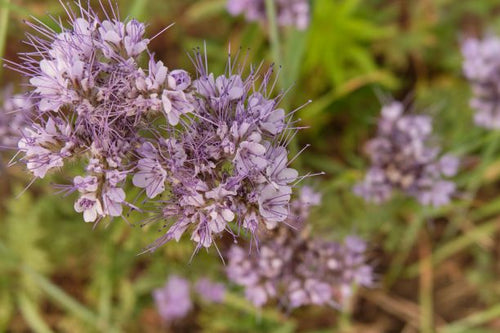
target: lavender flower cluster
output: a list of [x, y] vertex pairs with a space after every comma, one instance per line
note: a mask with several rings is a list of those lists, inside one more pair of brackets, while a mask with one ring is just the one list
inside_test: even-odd
[[[171, 322], [182, 319], [188, 315], [193, 308], [193, 303], [191, 295], [191, 287], [189, 281], [176, 275], [172, 275], [163, 287], [153, 290], [153, 296], [158, 312], [165, 322]], [[200, 278], [196, 283], [194, 287], [196, 292], [205, 302], [214, 303], [219, 303], [223, 302], [225, 296], [226, 290], [224, 285], [220, 283], [215, 283], [207, 278]]]
[[[156, 61], [147, 48], [150, 39], [144, 37], [145, 25], [135, 20], [121, 22], [114, 11], [102, 21], [93, 10], [80, 5], [78, 14], [67, 8], [70, 27], [59, 26], [61, 32], [56, 32], [43, 25], [31, 25], [44, 38], [28, 35], [29, 42], [36, 51], [23, 54], [24, 63], [13, 67], [29, 76], [32, 89], [30, 94], [34, 107], [34, 116], [17, 145], [28, 170], [37, 178], [44, 178], [49, 171], [62, 167], [72, 159], [85, 166], [82, 174], [75, 176], [71, 185], [62, 185], [63, 191], [80, 193], [74, 207], [87, 222], [99, 221], [103, 218], [123, 216], [123, 208], [139, 209], [126, 200], [125, 187], [129, 175], [134, 186], [143, 189], [149, 201], [156, 200], [157, 212], [152, 221], [160, 221], [168, 231], [150, 247], [150, 251], [172, 239], [178, 240], [188, 229], [197, 248], [210, 247], [217, 235], [236, 228], [254, 232], [261, 225], [271, 229], [287, 218], [293, 185], [298, 178], [297, 171], [289, 167], [287, 146], [297, 130], [290, 116], [278, 106], [283, 96], [271, 97], [276, 81], [272, 79], [272, 67], [266, 72], [251, 67], [248, 74], [245, 67], [230, 57], [225, 75], [217, 75], [208, 71], [206, 58], [196, 51], [192, 59], [196, 69], [195, 81], [185, 70], [170, 70], [160, 61]], [[149, 56], [148, 69], [140, 67], [140, 56]]]
[[454, 193], [456, 187], [454, 183], [442, 178], [454, 176], [457, 172], [459, 163], [458, 159], [450, 155], [440, 156], [440, 149], [430, 142], [432, 131], [432, 122], [430, 116], [405, 114], [403, 104], [399, 102], [392, 102], [382, 108], [381, 117], [378, 124], [378, 132], [376, 137], [368, 142], [365, 148], [372, 164], [363, 181], [354, 187], [354, 192], [368, 201], [378, 203], [385, 202], [391, 197], [394, 190], [399, 190], [415, 198], [423, 205], [441, 206], [447, 204]]
[[28, 34], [28, 39], [35, 51], [23, 54], [24, 63], [16, 68], [29, 76], [32, 87], [31, 97], [35, 106], [35, 119], [26, 129], [18, 145], [28, 169], [38, 178], [44, 178], [50, 170], [61, 167], [71, 159], [84, 160], [86, 165], [84, 173], [75, 177], [72, 185], [67, 187], [69, 192], [78, 191], [81, 195], [74, 205], [75, 211], [83, 213], [85, 222], [92, 222], [107, 216], [117, 217], [122, 215], [123, 207], [126, 203], [123, 187], [127, 175], [133, 166], [134, 148], [144, 141], [139, 134], [156, 114], [166, 114], [170, 124], [175, 125], [179, 114], [190, 112], [192, 109], [184, 92], [186, 85], [179, 85], [178, 80], [188, 76], [183, 70], [169, 71], [161, 61], [156, 62], [151, 54], [147, 71], [139, 66], [138, 57], [148, 53], [147, 47], [149, 40], [144, 37], [145, 25], [135, 20], [121, 22], [116, 16], [101, 20], [91, 9], [80, 6], [78, 15], [67, 8], [71, 27], [59, 26], [61, 32], [57, 32], [44, 25], [30, 24], [43, 38]]
[[33, 106], [32, 103], [28, 97], [22, 94], [13, 94], [13, 86], [9, 86], [0, 91], [0, 101], [2, 101], [2, 105], [0, 107], [0, 150], [10, 150], [16, 147], [19, 140], [22, 136], [22, 132], [25, 126], [29, 121]]
[[266, 73], [260, 85], [258, 73], [253, 71], [245, 78], [241, 72], [234, 73], [231, 64], [227, 75], [216, 76], [205, 68], [203, 57], [198, 53], [194, 58], [198, 77], [193, 83], [193, 104], [196, 111], [196, 119], [186, 124], [183, 132], [170, 131], [168, 139], [152, 144], [146, 143], [138, 151], [142, 158], [138, 162], [138, 170], [133, 179], [135, 185], [144, 188], [148, 197], [154, 198], [163, 191], [165, 180], [169, 186], [168, 197], [164, 201], [158, 218], [170, 225], [164, 236], [157, 240], [153, 248], [171, 239], [179, 239], [188, 228], [192, 227], [191, 239], [201, 247], [210, 247], [215, 236], [226, 230], [230, 232], [230, 224], [254, 233], [261, 224], [270, 229], [287, 219], [293, 184], [298, 178], [297, 170], [289, 168], [287, 145], [296, 131], [284, 110], [278, 107], [281, 96], [269, 98], [269, 87], [272, 69]]
[[255, 306], [260, 307], [274, 299], [283, 307], [291, 309], [307, 305], [327, 305], [340, 308], [347, 303], [352, 293], [354, 284], [369, 287], [374, 285], [374, 275], [371, 266], [367, 264], [365, 255], [366, 245], [362, 240], [354, 236], [347, 237], [343, 243], [339, 243], [316, 238], [309, 237], [306, 228], [311, 206], [319, 204], [320, 196], [307, 187], [303, 187], [300, 197], [292, 202], [293, 209], [286, 222], [287, 226], [282, 225], [273, 231], [268, 231], [260, 237], [259, 249], [253, 250], [236, 245], [232, 246], [228, 253], [227, 275], [232, 282], [245, 287], [245, 295]]
[[[274, 0], [278, 25], [285, 27], [290, 26], [296, 27], [299, 30], [305, 30], [309, 26], [310, 16], [309, 0]], [[263, 22], [267, 21], [266, 7], [265, 0], [228, 0], [227, 5], [228, 12], [234, 16], [244, 14], [247, 21], [254, 22], [254, 21]]]
[[465, 40], [462, 46], [462, 53], [464, 58], [463, 65], [463, 71], [466, 78], [470, 81], [474, 95], [470, 102], [472, 108], [476, 111], [474, 119], [476, 124], [479, 126], [491, 129], [500, 129], [500, 59], [498, 55], [500, 51], [500, 39], [494, 36], [489, 36], [481, 40], [472, 38]]

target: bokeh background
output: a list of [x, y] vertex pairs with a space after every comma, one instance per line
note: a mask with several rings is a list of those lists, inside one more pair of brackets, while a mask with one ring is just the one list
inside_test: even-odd
[[[69, 181], [63, 173], [57, 173], [23, 191], [31, 179], [21, 166], [5, 168], [12, 154], [2, 153], [3, 163], [0, 170], [0, 332], [391, 332], [500, 332], [500, 196], [500, 133], [474, 127], [469, 106], [470, 89], [461, 72], [460, 42], [466, 37], [500, 32], [500, 3], [495, 0], [312, 0], [311, 26], [305, 31], [281, 29], [277, 40], [270, 37], [268, 26], [232, 17], [225, 10], [225, 0], [118, 0], [122, 17], [136, 18], [148, 23], [147, 36], [153, 36], [172, 22], [176, 25], [153, 40], [150, 47], [169, 68], [193, 68], [186, 54], [193, 48], [206, 44], [210, 65], [214, 72], [223, 72], [229, 50], [242, 49], [254, 64], [278, 62], [282, 67], [279, 83], [281, 89], [292, 87], [284, 102], [289, 110], [312, 100], [311, 104], [296, 113], [302, 125], [309, 127], [300, 133], [296, 147], [311, 145], [294, 165], [303, 172], [326, 172], [310, 181], [323, 195], [323, 204], [313, 214], [311, 221], [312, 232], [334, 240], [355, 233], [370, 243], [369, 257], [378, 275], [378, 288], [357, 290], [351, 305], [341, 312], [331, 308], [309, 307], [284, 314], [272, 306], [257, 310], [245, 300], [240, 289], [230, 284], [225, 301], [221, 304], [199, 303], [187, 319], [172, 326], [163, 323], [155, 308], [151, 292], [162, 285], [172, 273], [194, 280], [203, 275], [226, 283], [223, 264], [215, 251], [201, 252], [192, 259], [193, 245], [189, 240], [168, 244], [152, 254], [137, 254], [159, 234], [156, 227], [139, 228], [140, 215], [130, 215], [128, 223], [119, 219], [102, 223], [92, 229], [73, 208], [73, 199], [55, 195], [54, 183]], [[462, 158], [461, 170], [456, 180], [460, 191], [451, 204], [439, 209], [423, 209], [414, 200], [398, 196], [385, 205], [368, 205], [352, 194], [352, 185], [362, 179], [369, 163], [361, 147], [375, 132], [381, 101], [392, 97], [412, 103], [419, 112], [433, 115], [436, 139], [444, 149]], [[58, 1], [0, 0], [0, 56], [15, 61], [18, 53], [27, 50], [22, 41], [31, 16], [55, 27], [49, 13], [56, 17], [64, 14]], [[1, 68], [0, 83], [2, 87], [13, 84], [18, 91], [23, 79], [17, 73]]]

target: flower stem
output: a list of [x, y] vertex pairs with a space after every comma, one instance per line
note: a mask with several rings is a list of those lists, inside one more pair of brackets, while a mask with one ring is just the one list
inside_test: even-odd
[[272, 54], [273, 62], [278, 66], [282, 65], [281, 56], [281, 49], [278, 26], [276, 19], [276, 8], [274, 0], [266, 0], [265, 5], [266, 3], [266, 11], [268, 19], [268, 23], [271, 46], [271, 50]]
[[5, 49], [6, 42], [7, 38], [8, 25], [8, 21], [10, 9], [10, 0], [4, 0], [6, 1], [2, 3], [0, 7], [0, 79], [2, 76], [3, 71], [2, 68], [3, 60]]

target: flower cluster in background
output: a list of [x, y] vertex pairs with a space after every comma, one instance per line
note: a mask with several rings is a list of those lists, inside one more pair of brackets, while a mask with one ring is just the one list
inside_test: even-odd
[[320, 204], [320, 196], [308, 187], [303, 187], [299, 198], [292, 202], [292, 209], [285, 226], [281, 225], [274, 231], [265, 231], [259, 239], [258, 249], [245, 248], [238, 245], [232, 246], [228, 253], [227, 273], [229, 280], [244, 287], [246, 296], [255, 306], [260, 307], [274, 300], [282, 307], [291, 309], [307, 305], [326, 305], [340, 308], [348, 302], [355, 284], [371, 288], [374, 284], [374, 275], [371, 266], [366, 263], [366, 243], [356, 236], [349, 236], [341, 243], [308, 236], [307, 220], [311, 206]]
[[[63, 32], [55, 32], [44, 26], [31, 25], [47, 39], [28, 35], [29, 44], [37, 51], [23, 54], [24, 63], [13, 67], [29, 75], [35, 115], [18, 144], [22, 159], [35, 177], [44, 178], [50, 170], [62, 167], [69, 160], [77, 160], [84, 168], [84, 173], [75, 177], [72, 185], [60, 185], [66, 191], [80, 193], [73, 209], [82, 214], [86, 222], [100, 221], [103, 217], [124, 217], [123, 208], [139, 209], [126, 200], [125, 188], [129, 174], [134, 186], [143, 189], [148, 199], [155, 200], [159, 209], [154, 219], [167, 227], [166, 233], [151, 246], [151, 251], [172, 238], [178, 240], [188, 228], [198, 248], [211, 246], [215, 236], [226, 230], [236, 236], [229, 225], [254, 233], [258, 226], [263, 225], [270, 229], [287, 219], [293, 184], [299, 179], [297, 171], [289, 167], [287, 146], [298, 130], [290, 115], [278, 106], [284, 95], [271, 96], [275, 83], [272, 67], [268, 71], [240, 66], [236, 60], [229, 59], [227, 72], [222, 75], [211, 74], [201, 53], [196, 52], [192, 60], [196, 68], [196, 81], [184, 70], [170, 70], [148, 51], [144, 24], [134, 20], [123, 22], [116, 17], [101, 20], [91, 8], [80, 7], [80, 16], [70, 12], [70, 28], [59, 27]], [[148, 69], [139, 66], [140, 55], [149, 56]]]
[[14, 94], [12, 85], [7, 87], [0, 92], [0, 102], [2, 103], [0, 107], [0, 150], [12, 150], [16, 148], [19, 140], [22, 136], [23, 130], [30, 118], [33, 106], [31, 100], [26, 96], [22, 94]]
[[369, 202], [380, 203], [387, 201], [392, 195], [394, 190], [399, 190], [417, 199], [421, 204], [426, 205], [440, 206], [449, 203], [450, 197], [454, 194], [456, 185], [452, 182], [443, 178], [454, 176], [457, 172], [459, 164], [458, 159], [450, 155], [440, 156], [440, 148], [430, 142], [432, 131], [432, 121], [430, 116], [406, 114], [403, 104], [399, 102], [393, 102], [383, 107], [378, 125], [378, 132], [376, 137], [368, 142], [366, 146], [366, 151], [370, 158], [372, 164], [363, 181], [354, 187], [354, 192]]
[[489, 36], [481, 40], [473, 38], [467, 39], [462, 43], [462, 53], [464, 58], [463, 65], [463, 71], [466, 78], [470, 81], [474, 95], [470, 102], [471, 106], [476, 112], [474, 119], [476, 124], [483, 127], [491, 129], [500, 129], [500, 59], [498, 55], [500, 51], [500, 38], [493, 36]]
[[[304, 30], [309, 26], [310, 16], [310, 8], [308, 0], [275, 0], [274, 5], [276, 9], [277, 22], [280, 26], [287, 27], [294, 27], [299, 30]], [[247, 21], [253, 22], [254, 21], [263, 22], [267, 21], [266, 5], [265, 0], [228, 0], [227, 7], [229, 13], [234, 16], [244, 14]]]
[[[164, 286], [153, 291], [153, 295], [158, 313], [165, 322], [170, 323], [185, 318], [194, 308], [191, 290], [191, 285], [189, 281], [176, 275], [171, 275]], [[223, 284], [213, 282], [207, 278], [203, 277], [196, 282], [194, 289], [199, 297], [206, 302], [213, 303], [219, 303], [223, 302], [225, 296], [226, 290]]]

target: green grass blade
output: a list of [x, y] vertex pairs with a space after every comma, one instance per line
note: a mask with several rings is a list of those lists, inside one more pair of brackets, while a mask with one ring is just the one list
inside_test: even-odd
[[10, 0], [6, 0], [4, 5], [3, 1], [0, 8], [0, 78], [2, 77], [3, 69], [3, 60], [4, 56], [7, 37], [10, 8], [9, 3], [10, 5]]
[[32, 300], [28, 296], [23, 293], [21, 293], [18, 297], [19, 308], [23, 316], [27, 323], [34, 332], [41, 333], [49, 333], [53, 332], [45, 322], [38, 312], [36, 306]]
[[477, 326], [482, 325], [492, 320], [498, 319], [500, 316], [500, 305], [496, 305], [484, 311], [475, 313], [463, 319], [453, 323], [445, 327], [438, 332], [443, 333], [462, 333], [471, 332], [472, 328]]
[[62, 307], [72, 314], [76, 317], [94, 326], [98, 326], [98, 317], [91, 311], [70, 296], [57, 286], [53, 284], [50, 280], [40, 274], [29, 268], [25, 268], [25, 272], [29, 275], [38, 286], [44, 292]]
[[271, 46], [271, 50], [274, 63], [278, 66], [282, 65], [281, 53], [281, 49], [279, 36], [279, 32], [276, 17], [277, 19], [276, 13], [276, 9], [275, 4], [273, 0], [266, 0], [265, 5], [266, 3], [266, 10], [268, 21], [269, 27], [269, 31]]

